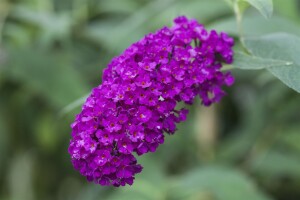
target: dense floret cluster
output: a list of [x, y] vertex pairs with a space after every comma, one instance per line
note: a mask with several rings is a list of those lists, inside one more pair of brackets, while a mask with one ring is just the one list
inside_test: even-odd
[[119, 56], [114, 58], [103, 73], [103, 83], [97, 87], [93, 89], [82, 108], [82, 112], [76, 116], [75, 122], [71, 125], [72, 131], [72, 138], [70, 143], [69, 150], [74, 167], [90, 181], [103, 185], [122, 186], [133, 183], [135, 174], [141, 172], [142, 166], [138, 164], [133, 152], [140, 155], [150, 152], [154, 152], [160, 144], [164, 143], [164, 133], [173, 134], [176, 130], [176, 124], [185, 120], [189, 110], [183, 109], [177, 109], [176, 105], [180, 102], [192, 104], [195, 97], [199, 96], [205, 106], [220, 100], [224, 93], [221, 88], [223, 84], [230, 86], [234, 80], [230, 73], [221, 73], [222, 62], [231, 63], [233, 58], [232, 48], [234, 41], [225, 33], [218, 34], [213, 30], [209, 32], [195, 20], [190, 20], [181, 15], [174, 20], [175, 24], [172, 28], [164, 27], [155, 33], [151, 33], [129, 47]]

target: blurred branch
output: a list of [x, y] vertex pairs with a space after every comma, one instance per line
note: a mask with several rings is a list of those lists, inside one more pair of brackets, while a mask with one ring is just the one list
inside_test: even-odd
[[10, 9], [10, 5], [7, 1], [3, 0], [5, 1], [1, 1], [0, 4], [0, 45], [2, 42], [3, 33], [3, 29], [5, 22], [5, 21], [9, 13]]
[[238, 0], [234, 0], [233, 4], [233, 8], [235, 15], [237, 27], [238, 34], [239, 36], [239, 40], [241, 44], [244, 51], [249, 54], [249, 52], [244, 43], [244, 33], [242, 23], [243, 18], [243, 14], [246, 9], [249, 5], [248, 6], [247, 2], [242, 1]]
[[235, 3], [233, 5], [234, 11], [236, 18], [237, 27], [240, 39], [241, 40], [243, 39], [243, 35], [242, 22], [242, 12], [239, 6], [238, 1], [239, 0], [235, 0]]
[[32, 176], [34, 172], [34, 156], [30, 150], [29, 152], [21, 153], [13, 158], [10, 165], [9, 173], [7, 174], [8, 180], [8, 185], [9, 191], [11, 198], [9, 199], [14, 200], [34, 200], [35, 198], [33, 191], [33, 176]]
[[216, 107], [215, 105], [211, 105], [210, 107], [198, 106], [196, 117], [196, 138], [199, 145], [201, 159], [206, 160], [212, 160], [214, 157], [215, 152], [215, 148], [218, 132], [218, 124], [217, 120]]

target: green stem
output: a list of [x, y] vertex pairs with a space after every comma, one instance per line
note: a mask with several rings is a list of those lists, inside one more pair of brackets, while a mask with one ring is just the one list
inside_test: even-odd
[[237, 26], [239, 37], [242, 43], [243, 39], [243, 35], [242, 20], [242, 14], [238, 4], [238, 0], [236, 0], [233, 7], [234, 9], [234, 14], [235, 12]]
[[244, 51], [248, 54], [250, 54], [250, 53], [246, 47], [246, 46], [244, 42], [244, 34], [242, 25], [243, 13], [240, 8], [239, 5], [239, 0], [235, 0], [233, 4], [233, 7], [236, 18], [237, 29], [240, 42]]
[[2, 42], [3, 32], [3, 28], [7, 17], [9, 13], [10, 7], [10, 6], [5, 0], [4, 3], [3, 1], [1, 5], [0, 3], [0, 10], [2, 13], [0, 15], [0, 45]]

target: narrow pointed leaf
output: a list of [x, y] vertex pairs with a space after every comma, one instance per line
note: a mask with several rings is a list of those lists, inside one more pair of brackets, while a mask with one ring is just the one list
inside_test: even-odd
[[266, 68], [275, 67], [288, 66], [292, 64], [292, 62], [288, 61], [278, 60], [266, 58], [262, 58], [254, 56], [248, 55], [242, 52], [236, 52], [234, 57], [234, 61], [233, 65], [235, 68], [251, 70], [257, 70]]
[[248, 2], [250, 4], [258, 10], [264, 17], [268, 19], [269, 18], [272, 16], [273, 10], [273, 1], [271, 0], [242, 0]]
[[300, 38], [296, 36], [290, 34], [284, 33], [275, 33], [268, 35], [251, 39], [246, 39], [245, 44], [249, 51], [255, 56], [268, 59], [277, 59], [292, 62], [290, 66], [271, 67], [267, 68], [270, 72], [288, 86], [300, 93], [300, 56], [299, 58], [300, 52]]

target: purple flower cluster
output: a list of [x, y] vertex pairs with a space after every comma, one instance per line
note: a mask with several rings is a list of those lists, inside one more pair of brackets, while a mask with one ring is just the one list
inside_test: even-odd
[[192, 104], [195, 97], [199, 95], [203, 104], [207, 106], [220, 100], [224, 93], [220, 86], [225, 85], [229, 86], [235, 81], [230, 73], [223, 74], [220, 70], [223, 62], [230, 64], [233, 58], [232, 48], [234, 41], [225, 33], [218, 34], [213, 30], [209, 32], [195, 20], [189, 20], [181, 15], [174, 20], [175, 24], [172, 28], [164, 27], [155, 33], [151, 33], [129, 47], [119, 56], [113, 59], [103, 73], [103, 83], [94, 89], [83, 106], [81, 113], [77, 115], [75, 121], [72, 125], [72, 137], [69, 148], [69, 152], [71, 156], [73, 165], [78, 171], [90, 181], [103, 185], [123, 186], [127, 184], [131, 185], [134, 180], [134, 175], [141, 172], [142, 166], [137, 163], [134, 152], [138, 155], [156, 151], [157, 147], [164, 142], [164, 133], [173, 134], [176, 130], [176, 124], [186, 119], [189, 110], [176, 108], [177, 102], [183, 102], [187, 104]]

